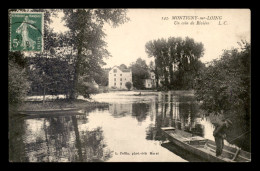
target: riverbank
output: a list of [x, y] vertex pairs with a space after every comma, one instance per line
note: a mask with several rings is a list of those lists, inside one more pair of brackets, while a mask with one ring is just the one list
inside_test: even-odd
[[107, 107], [108, 105], [107, 103], [95, 102], [78, 99], [70, 100], [72, 99], [54, 99], [56, 100], [51, 100], [47, 101], [46, 100], [44, 104], [42, 101], [26, 101], [22, 103], [19, 107], [17, 107], [10, 105], [9, 108], [9, 113], [11, 117], [15, 115], [29, 115], [32, 113], [35, 115], [40, 114], [38, 115], [42, 114], [41, 115], [45, 113], [49, 114], [53, 113], [53, 114], [61, 112], [64, 113], [70, 113], [80, 111], [80, 110], [84, 112], [93, 110], [94, 109], [98, 108]]

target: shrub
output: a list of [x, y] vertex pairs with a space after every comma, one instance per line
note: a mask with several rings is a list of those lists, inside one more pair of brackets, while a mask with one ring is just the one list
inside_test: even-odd
[[130, 82], [126, 82], [125, 85], [129, 91], [131, 89], [132, 85]]
[[89, 82], [85, 82], [81, 81], [82, 82], [79, 82], [78, 86], [78, 90], [77, 88], [79, 95], [81, 95], [85, 98], [90, 98], [91, 93], [92, 94], [96, 94], [100, 92], [99, 91], [93, 84]]
[[19, 104], [23, 101], [27, 94], [28, 93], [30, 84], [29, 83], [27, 80], [27, 76], [25, 70], [20, 66], [16, 63], [11, 60], [9, 60], [8, 65], [8, 100], [9, 104], [14, 105]]

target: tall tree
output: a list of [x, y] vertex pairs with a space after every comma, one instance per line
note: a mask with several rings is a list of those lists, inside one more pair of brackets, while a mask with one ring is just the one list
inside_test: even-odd
[[162, 66], [163, 66], [162, 68], [164, 79], [164, 84], [166, 88], [169, 88], [169, 68], [170, 62], [169, 49], [169, 45], [166, 39], [162, 39], [160, 40], [159, 41], [159, 45], [158, 43], [160, 50], [159, 57], [161, 58]]
[[[173, 37], [169, 37], [168, 40], [164, 39], [153, 40], [146, 43], [146, 51], [149, 57], [155, 57], [155, 68], [157, 83], [158, 88], [158, 81], [159, 77], [164, 77], [164, 87], [168, 89], [172, 89], [176, 84], [179, 88], [190, 87], [190, 89], [192, 84], [193, 78], [192, 80], [193, 74], [191, 73], [197, 73], [198, 61], [201, 56], [202, 56], [204, 51], [203, 44], [195, 42], [193, 39], [188, 37], [184, 40], [179, 37], [175, 38]], [[178, 80], [174, 80], [175, 76], [174, 75], [174, 70], [177, 70], [176, 78]], [[177, 81], [177, 84], [173, 83]], [[179, 68], [174, 68], [177, 66]]]
[[149, 57], [154, 57], [155, 59], [155, 69], [156, 85], [157, 89], [159, 84], [159, 79], [164, 76], [164, 71], [166, 71], [165, 67], [164, 66], [164, 56], [165, 58], [163, 51], [164, 53], [165, 48], [162, 47], [166, 45], [163, 45], [163, 38], [162, 40], [158, 39], [159, 40], [155, 40], [147, 42], [145, 46], [146, 47], [146, 51]]
[[79, 76], [87, 73], [90, 78], [93, 78], [93, 73], [101, 68], [104, 63], [103, 58], [109, 56], [109, 52], [105, 49], [106, 43], [103, 39], [105, 36], [103, 29], [104, 24], [107, 23], [111, 24], [115, 27], [127, 21], [128, 19], [126, 16], [126, 9], [64, 9], [63, 12], [65, 13], [64, 20], [67, 26], [70, 30], [72, 43], [73, 47], [76, 51], [75, 64], [75, 71], [73, 80], [74, 84], [71, 96], [71, 98], [76, 98], [77, 94], [77, 88]]
[[169, 70], [170, 80], [170, 84], [169, 88], [173, 89], [174, 79], [174, 72], [177, 61], [178, 54], [177, 47], [179, 47], [181, 42], [182, 41], [180, 37], [174, 38], [176, 37], [170, 37], [168, 38], [169, 54]]
[[155, 65], [154, 66], [154, 70], [156, 81], [156, 88], [158, 89], [159, 82], [158, 84], [159, 78], [158, 66], [159, 62], [156, 54], [155, 43], [155, 39], [154, 41], [150, 40], [152, 41], [147, 42], [145, 46], [145, 50], [148, 55], [148, 57], [152, 57], [156, 58], [154, 60]]

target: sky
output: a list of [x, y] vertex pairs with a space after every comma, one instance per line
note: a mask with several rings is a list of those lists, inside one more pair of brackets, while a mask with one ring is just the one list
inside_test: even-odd
[[[140, 57], [145, 60], [148, 65], [150, 61], [153, 61], [153, 58], [149, 58], [145, 51], [145, 45], [148, 41], [160, 38], [177, 37], [181, 37], [183, 38], [188, 37], [192, 38], [197, 42], [203, 42], [205, 50], [204, 56], [199, 59], [205, 63], [211, 61], [220, 57], [224, 49], [229, 49], [238, 47], [237, 43], [242, 39], [250, 42], [251, 38], [251, 26], [250, 9], [128, 9], [127, 15], [130, 19], [130, 21], [114, 28], [107, 24], [105, 24], [104, 29], [106, 36], [105, 40], [107, 43], [107, 50], [111, 53], [111, 58], [103, 60], [107, 63], [104, 68], [114, 67], [112, 66], [124, 64], [128, 66], [138, 58]], [[53, 26], [54, 31], [61, 32], [66, 30], [59, 18], [54, 20]], [[181, 19], [172, 18], [175, 16], [186, 16]], [[197, 25], [197, 22], [206, 24], [201, 24]], [[192, 26], [191, 22], [195, 22]], [[191, 16], [198, 16], [196, 18]], [[206, 17], [203, 19], [200, 17]]]

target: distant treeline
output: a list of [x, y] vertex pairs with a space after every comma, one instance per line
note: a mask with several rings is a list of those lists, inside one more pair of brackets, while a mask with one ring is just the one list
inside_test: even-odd
[[[204, 47], [202, 43], [195, 42], [194, 39], [187, 37], [184, 40], [180, 37], [174, 38], [176, 37], [169, 37], [168, 39], [160, 38], [162, 39], [152, 40], [146, 43], [145, 47], [147, 53], [149, 57], [154, 57], [154, 62], [155, 64], [151, 66], [152, 70], [155, 74], [156, 80], [156, 88], [158, 89], [167, 90], [180, 89], [184, 90], [193, 89], [194, 83], [194, 78], [198, 73], [198, 71], [205, 65], [198, 59], [203, 56], [204, 51]], [[162, 85], [162, 87], [159, 86], [159, 80]]]

